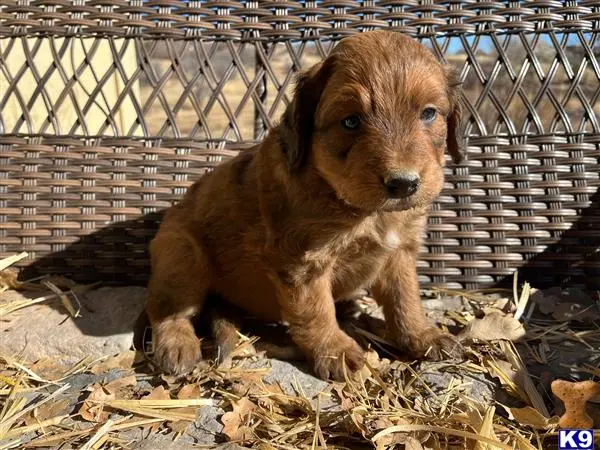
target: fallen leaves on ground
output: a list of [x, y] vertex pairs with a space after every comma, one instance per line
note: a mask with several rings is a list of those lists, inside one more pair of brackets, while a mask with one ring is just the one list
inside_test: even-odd
[[69, 368], [62, 364], [55, 358], [49, 358], [43, 358], [37, 361], [32, 365], [30, 366], [30, 370], [42, 378], [51, 381], [56, 381], [61, 379], [69, 372]]
[[531, 300], [537, 307], [541, 313], [546, 315], [550, 315], [555, 311], [556, 305], [560, 303], [561, 299], [561, 288], [553, 288], [544, 291], [540, 290], [534, 289], [532, 293]]
[[510, 408], [502, 405], [504, 409], [508, 412], [509, 418], [524, 426], [529, 426], [535, 429], [548, 429], [552, 424], [556, 425], [556, 418], [554, 421], [543, 416], [539, 411], [532, 407], [528, 406], [517, 408]]
[[103, 386], [96, 383], [90, 387], [91, 392], [81, 406], [79, 413], [83, 419], [92, 422], [100, 423], [105, 421], [109, 418], [109, 413], [105, 409], [104, 403], [111, 400], [115, 400], [122, 389], [129, 386], [135, 386], [137, 383], [136, 376], [131, 376], [119, 378]]
[[195, 383], [191, 383], [193, 384], [188, 384], [182, 387], [179, 391], [177, 395], [177, 399], [195, 399], [201, 397], [201, 392], [200, 387]]
[[561, 322], [571, 321], [586, 322], [592, 322], [600, 319], [600, 314], [596, 305], [586, 305], [578, 303], [570, 303], [565, 302], [556, 305], [552, 314], [553, 318]]
[[232, 400], [231, 402], [233, 410], [224, 414], [221, 419], [224, 426], [222, 431], [224, 435], [226, 435], [229, 441], [244, 442], [253, 438], [253, 428], [251, 427], [250, 420], [252, 413], [256, 408], [256, 405], [247, 398], [244, 397], [238, 400]]
[[500, 312], [492, 311], [482, 318], [477, 318], [468, 323], [466, 327], [461, 332], [458, 337], [462, 340], [470, 340], [489, 341], [502, 340], [517, 341], [525, 336], [526, 332], [521, 322], [509, 315], [505, 315]]
[[30, 426], [43, 422], [58, 416], [63, 416], [68, 414], [71, 408], [71, 401], [66, 398], [52, 402], [48, 402], [33, 410], [29, 416], [24, 421], [25, 425]]
[[552, 317], [559, 322], [566, 322], [575, 321], [583, 323], [596, 321], [600, 319], [600, 310], [596, 301], [583, 291], [576, 289], [564, 290], [560, 288], [556, 287], [543, 290], [535, 290], [531, 299], [541, 313]]
[[[171, 398], [170, 392], [161, 385], [155, 388], [147, 395], [141, 398], [144, 400], [170, 400]], [[178, 433], [184, 433], [192, 420], [176, 420], [174, 421], [167, 421], [166, 426], [171, 430]], [[191, 417], [195, 417], [196, 408], [190, 407], [185, 408], [181, 408], [177, 411], [182, 414], [189, 414]], [[195, 397], [189, 396], [188, 398], [184, 389], [184, 396], [178, 396], [179, 400], [194, 398], [200, 398], [200, 392], [198, 388], [197, 393], [199, 394]], [[153, 432], [157, 432], [162, 424], [159, 423], [155, 423], [148, 428]]]
[[23, 289], [23, 284], [18, 279], [18, 272], [12, 268], [8, 268], [0, 272], [0, 293], [6, 291], [10, 289], [15, 290], [19, 290]]
[[91, 387], [91, 392], [83, 403], [79, 411], [79, 415], [86, 421], [98, 423], [104, 422], [109, 418], [109, 413], [105, 411], [102, 402], [115, 399], [115, 395], [100, 385], [96, 384]]
[[90, 368], [90, 372], [94, 374], [100, 374], [115, 369], [120, 369], [127, 370], [132, 368], [135, 363], [140, 361], [144, 356], [133, 350], [129, 350], [122, 353], [110, 357]]
[[155, 388], [149, 394], [143, 397], [142, 398], [142, 399], [147, 400], [170, 400], [170, 393], [163, 386], [159, 386]]

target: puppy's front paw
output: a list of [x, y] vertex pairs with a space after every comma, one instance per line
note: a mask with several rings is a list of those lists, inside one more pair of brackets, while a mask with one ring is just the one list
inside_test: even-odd
[[200, 341], [196, 336], [192, 327], [183, 326], [178, 328], [170, 327], [157, 333], [156, 340], [156, 347], [154, 353], [154, 360], [162, 370], [171, 375], [181, 375], [186, 374], [192, 371], [201, 358], [201, 348]]
[[461, 359], [464, 355], [464, 349], [455, 336], [442, 331], [435, 327], [432, 327], [427, 329], [422, 333], [412, 338], [409, 342], [408, 349], [412, 355], [419, 358], [423, 358], [435, 361], [447, 359]]
[[321, 347], [314, 357], [314, 371], [321, 379], [328, 380], [344, 381], [344, 362], [348, 375], [351, 376], [353, 372], [357, 371], [363, 367], [365, 362], [365, 356], [363, 351], [356, 341], [345, 335], [327, 342], [329, 343]]

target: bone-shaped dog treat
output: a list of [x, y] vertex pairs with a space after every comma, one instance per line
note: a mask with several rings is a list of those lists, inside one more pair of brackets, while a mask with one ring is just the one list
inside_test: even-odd
[[593, 420], [586, 412], [586, 403], [596, 395], [600, 393], [600, 384], [590, 380], [579, 382], [571, 382], [564, 380], [554, 380], [551, 385], [551, 390], [559, 399], [563, 401], [565, 408], [565, 412], [561, 417], [558, 425], [562, 428], [569, 428], [588, 429], [593, 427]]

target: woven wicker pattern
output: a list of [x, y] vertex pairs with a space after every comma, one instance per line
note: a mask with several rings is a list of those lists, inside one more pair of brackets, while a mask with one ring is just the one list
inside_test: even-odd
[[85, 35], [137, 36], [147, 38], [195, 38], [201, 36], [212, 39], [243, 39], [247, 40], [298, 39], [317, 34], [324, 37], [337, 37], [375, 28], [390, 27], [398, 31], [419, 35], [476, 33], [492, 29], [502, 32], [516, 32], [548, 30], [571, 31], [597, 31], [599, 18], [598, 1], [489, 1], [459, 0], [441, 1], [392, 0], [378, 1], [327, 0], [319, 1], [241, 1], [117, 0], [93, 0], [89, 1], [65, 0], [1, 0], [2, 10], [0, 34], [10, 36], [28, 36], [34, 33], [62, 36]]
[[444, 59], [458, 67], [464, 80], [469, 160], [461, 166], [448, 168], [446, 188], [433, 210], [420, 270], [424, 286], [481, 287], [492, 285], [520, 268], [538, 283], [564, 281], [594, 287], [600, 278], [600, 261], [595, 256], [600, 245], [599, 182], [600, 140], [600, 2], [586, 1], [473, 2], [394, 1], [242, 2], [83, 0], [0, 0], [0, 256], [27, 250], [36, 261], [33, 267], [59, 272], [81, 280], [101, 279], [122, 282], [145, 282], [147, 275], [146, 246], [156, 227], [157, 213], [176, 202], [190, 183], [249, 143], [260, 139], [287, 106], [295, 72], [325, 57], [340, 37], [366, 30], [387, 28], [414, 35]]

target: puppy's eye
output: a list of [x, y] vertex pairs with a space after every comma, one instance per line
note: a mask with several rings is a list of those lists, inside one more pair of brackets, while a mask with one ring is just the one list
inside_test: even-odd
[[426, 121], [424, 122], [429, 122], [433, 121], [436, 117], [437, 113], [436, 109], [434, 108], [429, 107], [424, 109], [421, 116], [421, 120]]
[[360, 124], [360, 118], [357, 116], [350, 116], [342, 120], [342, 126], [348, 130], [352, 130], [353, 131], [359, 128]]

